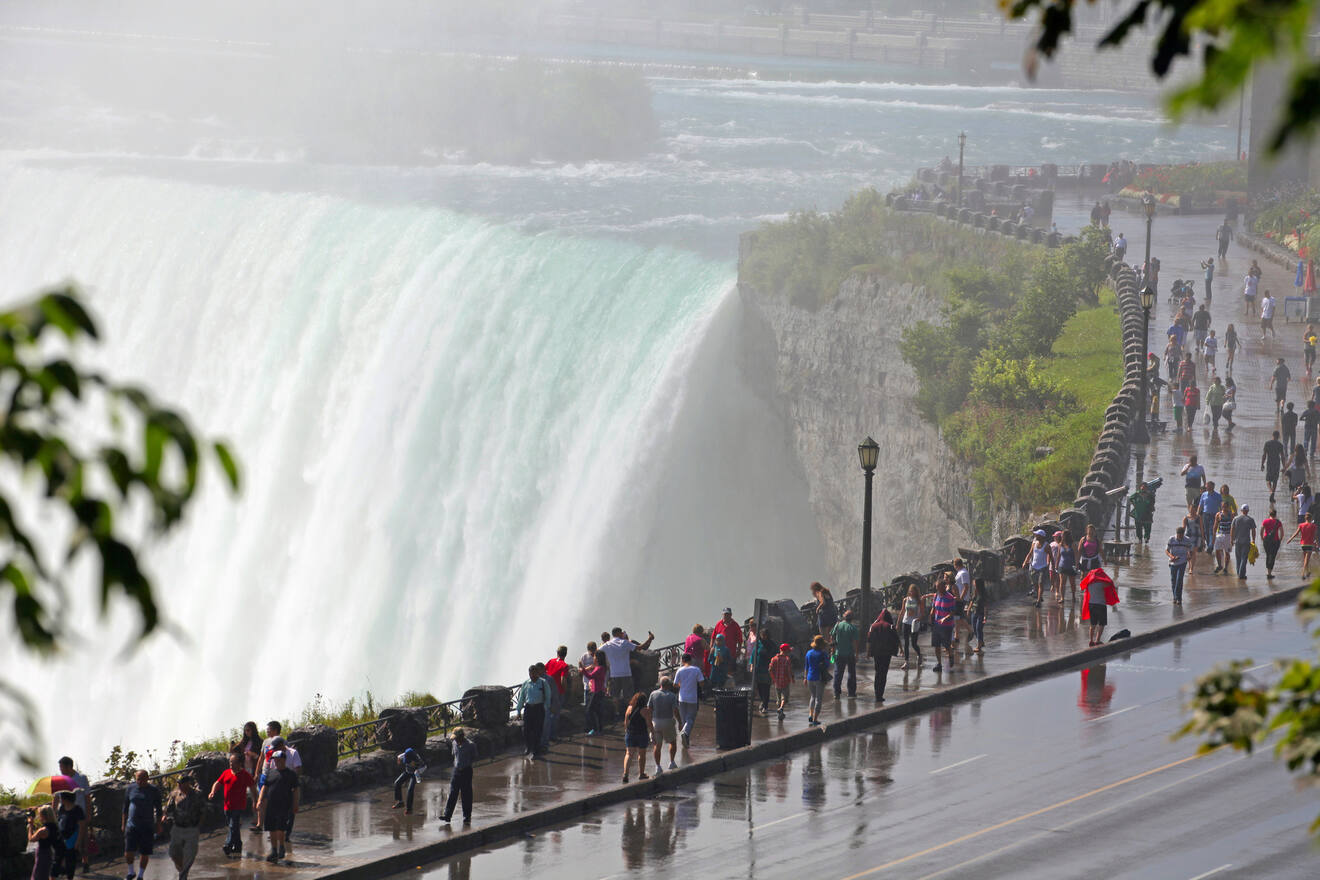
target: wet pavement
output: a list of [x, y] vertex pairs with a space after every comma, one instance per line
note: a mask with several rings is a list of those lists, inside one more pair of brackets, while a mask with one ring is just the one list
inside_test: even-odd
[[[1228, 481], [1239, 504], [1249, 503], [1258, 523], [1269, 506], [1259, 462], [1262, 445], [1274, 428], [1273, 394], [1265, 388], [1276, 357], [1285, 357], [1295, 373], [1293, 399], [1302, 401], [1301, 325], [1277, 321], [1279, 338], [1258, 343], [1257, 322], [1243, 322], [1239, 280], [1251, 261], [1248, 252], [1235, 246], [1211, 307], [1217, 332], [1233, 321], [1247, 342], [1232, 371], [1239, 386], [1236, 430], [1212, 432], [1199, 424], [1190, 432], [1158, 436], [1149, 448], [1145, 473], [1166, 479], [1157, 497], [1153, 544], [1135, 547], [1132, 560], [1109, 565], [1123, 602], [1111, 612], [1109, 633], [1125, 627], [1137, 634], [1195, 614], [1300, 583], [1300, 553], [1295, 543], [1281, 553], [1274, 581], [1265, 581], [1263, 562], [1251, 567], [1247, 581], [1210, 573], [1213, 565], [1201, 565], [1187, 579], [1183, 607], [1172, 606], [1163, 544], [1182, 517], [1183, 483], [1177, 472], [1190, 452], [1197, 452], [1214, 482]], [[447, 787], [440, 777], [423, 780], [413, 817], [391, 809], [392, 795], [385, 786], [353, 796], [312, 803], [299, 814], [285, 865], [267, 865], [264, 839], [244, 830], [247, 853], [239, 860], [221, 854], [222, 832], [207, 834], [191, 878], [315, 876], [444, 839], [463, 830], [437, 821]], [[545, 760], [530, 763], [511, 755], [481, 762], [475, 773], [476, 805], [473, 827], [479, 828], [525, 812], [619, 786], [623, 752], [618, 728], [601, 737], [573, 736], [555, 744]], [[928, 652], [924, 669], [891, 669], [887, 693], [890, 704], [982, 676], [1010, 671], [1087, 647], [1076, 600], [1035, 609], [1024, 595], [991, 607], [985, 655], [966, 657], [955, 672], [934, 673]], [[1154, 254], [1162, 260], [1161, 285], [1165, 293], [1175, 277], [1200, 278], [1199, 260], [1214, 254], [1215, 217], [1169, 218], [1156, 219]], [[1018, 728], [1027, 742], [1074, 711], [1072, 699], [1020, 702], [1021, 691], [996, 697], [1019, 706]], [[756, 717], [752, 741], [806, 728], [805, 689], [798, 684], [786, 721]], [[632, 810], [634, 826], [671, 822], [677, 835], [683, 810], [667, 793]], [[826, 698], [823, 722], [874, 709], [868, 668], [861, 668], [857, 700]], [[927, 797], [946, 788], [932, 784], [907, 792], [898, 811], [908, 817], [942, 817], [938, 804]], [[690, 752], [680, 754], [679, 765], [713, 755], [713, 709], [703, 705]], [[856, 785], [890, 772], [862, 747], [855, 744], [822, 746], [826, 755], [857, 753]], [[1144, 221], [1114, 213], [1114, 229], [1129, 232], [1131, 260], [1141, 260]], [[1265, 262], [1262, 288], [1291, 291], [1292, 278]], [[1159, 339], [1173, 312], [1164, 295], [1152, 315], [1152, 339]], [[176, 876], [161, 848], [146, 874], [152, 880]], [[954, 718], [961, 710], [952, 708], [913, 723], [930, 726], [933, 744], [940, 717]], [[1102, 777], [1079, 766], [1069, 789]], [[1282, 494], [1279, 511], [1290, 535], [1295, 518]], [[98, 877], [123, 877], [122, 864], [102, 865]], [[1066, 735], [1050, 744], [1072, 752], [1076, 744]], [[791, 860], [763, 875], [783, 877]], [[985, 793], [971, 788], [965, 794], [974, 805]], [[820, 787], [849, 787], [821, 776]], [[992, 703], [987, 700], [966, 711], [974, 716]], [[841, 829], [851, 827], [856, 820], [840, 816]], [[979, 751], [989, 754], [998, 746], [988, 741]], [[844, 848], [860, 842], [860, 838], [838, 841]], [[912, 841], [928, 836], [914, 827]], [[1064, 676], [1069, 688], [1075, 689], [1075, 676]], [[809, 761], [800, 772], [813, 779]], [[953, 791], [962, 773], [949, 777]]]
[[[894, 878], [1140, 878], [1177, 880], [1210, 877], [1314, 878], [1316, 857], [1306, 829], [1320, 809], [1315, 793], [1297, 788], [1267, 748], [1250, 757], [1222, 751], [1197, 758], [1195, 741], [1169, 739], [1183, 721], [1181, 691], [1199, 671], [1230, 658], [1306, 653], [1311, 643], [1290, 609], [1281, 609], [1169, 642], [982, 700], [973, 700], [677, 788], [660, 796], [610, 807], [575, 822], [552, 826], [493, 847], [393, 876], [441, 880], [489, 880], [527, 875], [548, 880], [614, 880], [621, 877]], [[1268, 682], [1274, 670], [1262, 667], [1252, 674]]]

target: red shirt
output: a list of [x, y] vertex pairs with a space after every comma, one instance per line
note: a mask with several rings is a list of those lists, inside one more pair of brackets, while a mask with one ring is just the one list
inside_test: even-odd
[[1267, 517], [1261, 524], [1261, 534], [1262, 540], [1267, 539], [1280, 539], [1283, 526], [1282, 522], [1278, 519], [1273, 517]]
[[546, 673], [556, 684], [560, 694], [564, 694], [569, 673], [569, 667], [567, 663], [556, 656], [546, 662]]
[[244, 769], [240, 769], [236, 772], [231, 769], [226, 769], [218, 778], [223, 787], [223, 804], [225, 810], [243, 810], [246, 806], [248, 789], [256, 786], [253, 777]]
[[1299, 534], [1302, 545], [1314, 545], [1316, 542], [1316, 523], [1312, 522], [1302, 522], [1299, 526]]
[[600, 665], [596, 665], [584, 671], [584, 678], [588, 684], [590, 693], [600, 693], [604, 691], [607, 672], [606, 668]]
[[735, 621], [727, 623], [722, 619], [715, 624], [714, 634], [724, 634], [726, 646], [730, 649], [732, 656], [736, 659], [739, 655], [743, 646], [743, 635], [740, 627]]

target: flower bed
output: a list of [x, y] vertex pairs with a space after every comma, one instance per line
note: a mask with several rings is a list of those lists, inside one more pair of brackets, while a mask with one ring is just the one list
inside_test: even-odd
[[1310, 258], [1320, 252], [1320, 191], [1306, 191], [1289, 195], [1279, 192], [1268, 194], [1253, 206], [1255, 213], [1252, 229], [1257, 235], [1289, 249], [1304, 258]]

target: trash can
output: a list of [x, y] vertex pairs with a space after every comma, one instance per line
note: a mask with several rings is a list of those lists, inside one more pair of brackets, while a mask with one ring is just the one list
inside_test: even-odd
[[752, 690], [749, 686], [740, 688], [713, 689], [712, 694], [715, 704], [715, 732], [717, 749], [724, 750], [750, 745], [749, 712]]

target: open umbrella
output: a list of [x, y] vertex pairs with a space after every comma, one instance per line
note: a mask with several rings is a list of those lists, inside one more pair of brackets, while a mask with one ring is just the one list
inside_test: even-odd
[[67, 790], [73, 791], [77, 785], [66, 775], [53, 775], [40, 778], [33, 783], [26, 794], [31, 795], [45, 794], [52, 795], [57, 792]]

